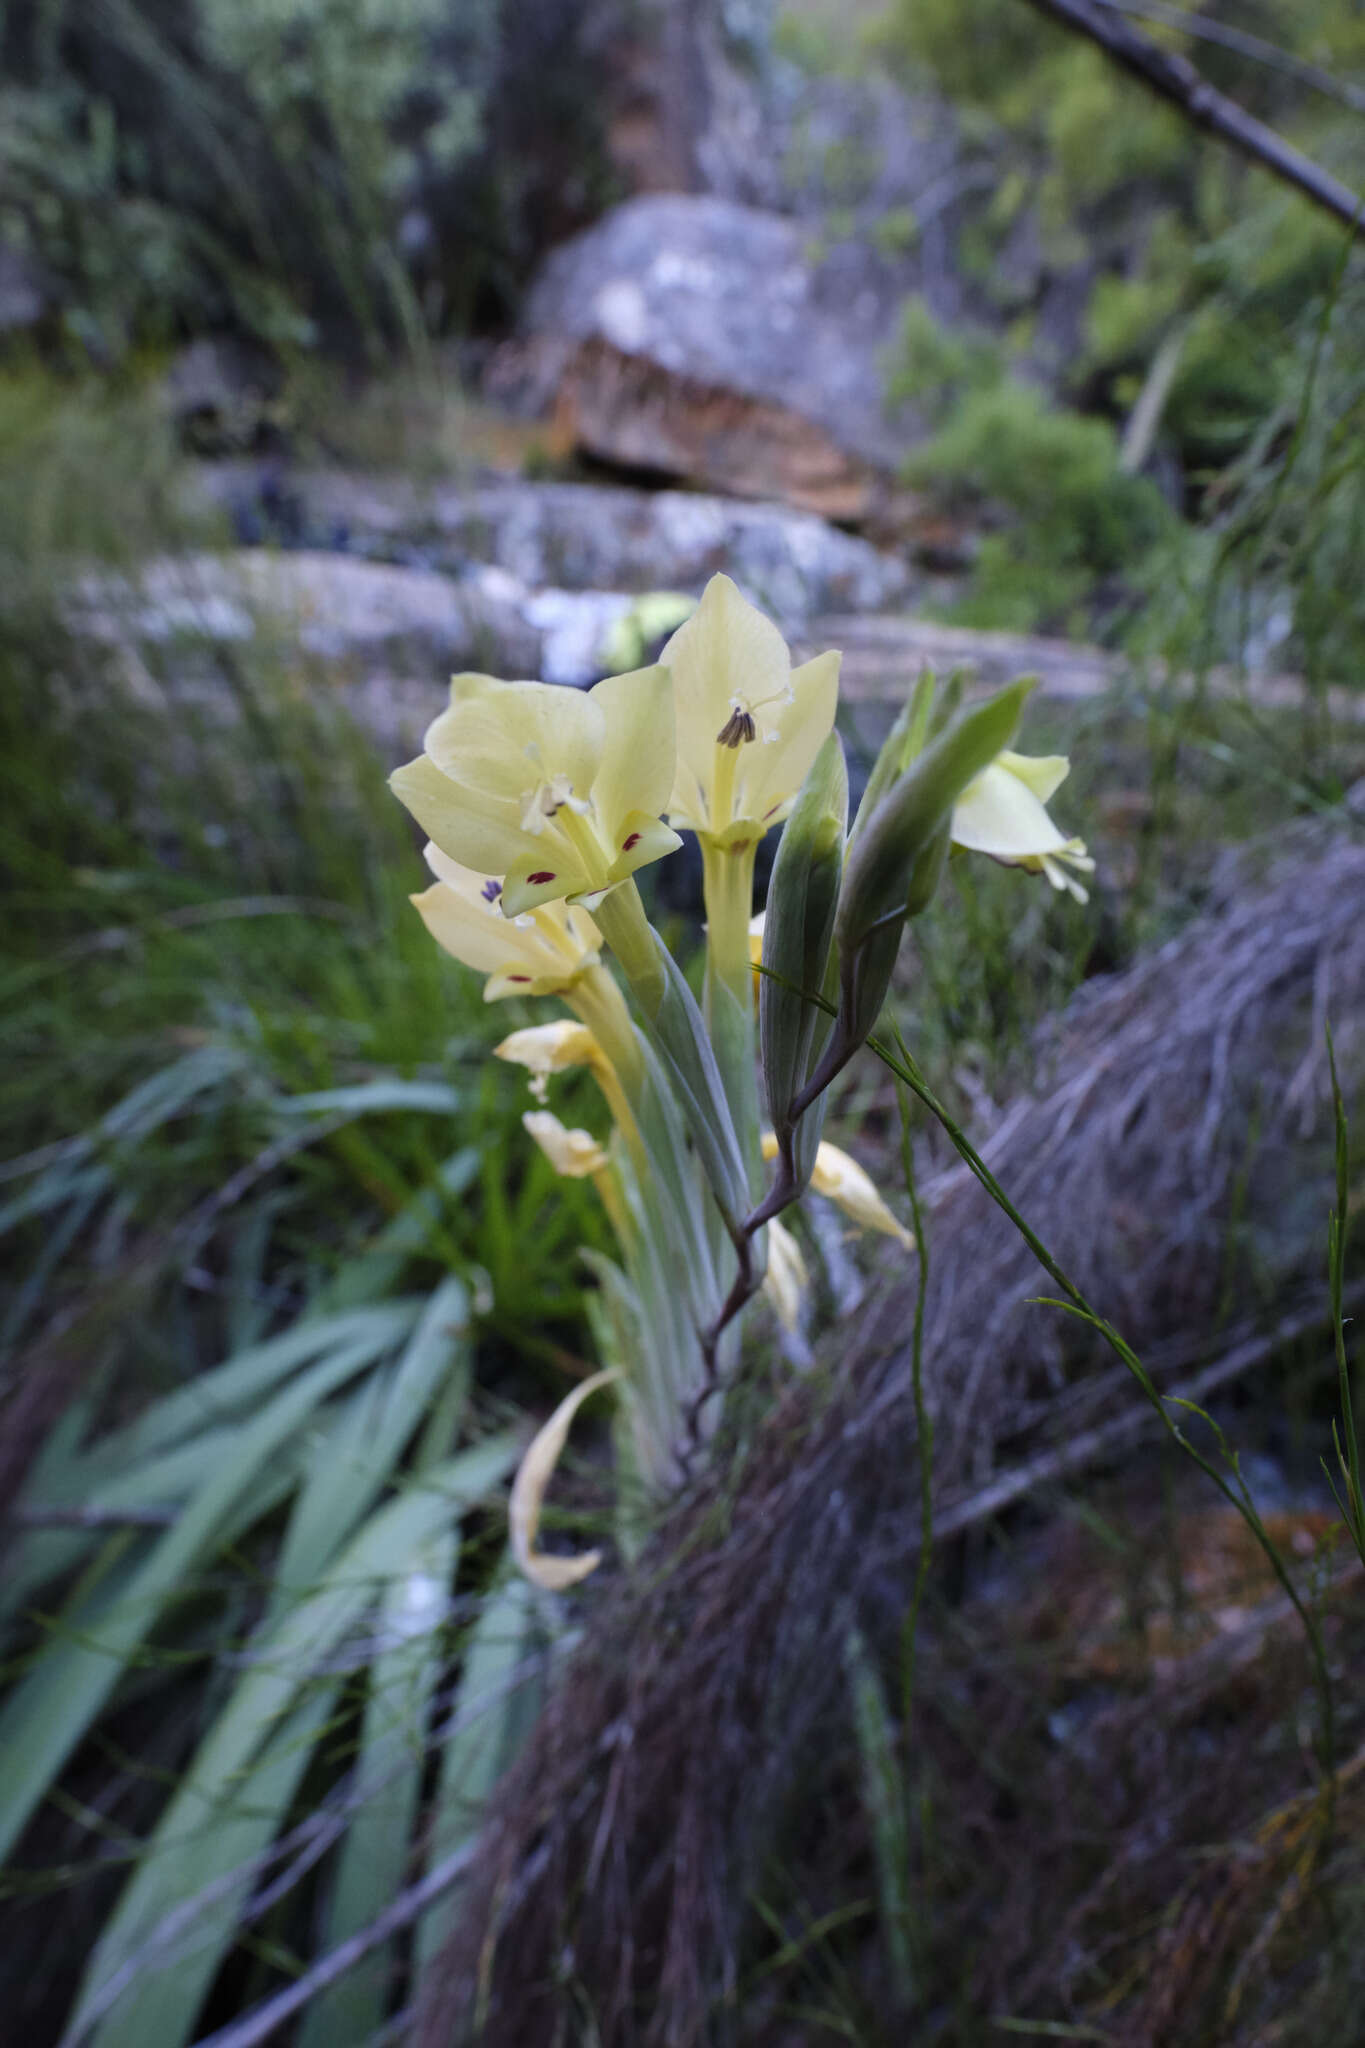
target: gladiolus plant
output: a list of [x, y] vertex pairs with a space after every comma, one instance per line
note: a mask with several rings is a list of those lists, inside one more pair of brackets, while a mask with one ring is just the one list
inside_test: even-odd
[[[1055, 827], [1045, 806], [1068, 770], [1064, 758], [1032, 759], [1010, 751], [1030, 687], [1019, 682], [971, 709], [935, 708], [933, 682], [924, 678], [893, 725], [851, 825], [842, 745], [834, 731], [840, 656], [832, 651], [794, 668], [779, 631], [723, 576], [716, 576], [652, 667], [610, 676], [589, 692], [461, 674], [418, 759], [396, 771], [392, 787], [428, 834], [433, 884], [412, 900], [439, 945], [486, 978], [485, 998], [551, 998], [570, 1014], [510, 1034], [496, 1052], [527, 1070], [537, 1105], [523, 1122], [559, 1174], [593, 1179], [614, 1230], [619, 1260], [596, 1260], [592, 1317], [603, 1369], [575, 1387], [536, 1436], [515, 1481], [510, 1510], [512, 1549], [524, 1572], [548, 1589], [565, 1589], [591, 1572], [599, 1556], [554, 1557], [537, 1546], [543, 1499], [576, 1412], [594, 1392], [613, 1389], [622, 1498], [667, 1498], [708, 1448], [739, 1367], [742, 1314], [762, 1294], [785, 1329], [795, 1329], [808, 1277], [797, 1241], [778, 1219], [811, 1186], [858, 1224], [912, 1248], [914, 1239], [858, 1164], [821, 1138], [828, 1086], [877, 1025], [905, 925], [931, 902], [953, 845], [1035, 873], [1084, 899], [1085, 847]], [[680, 846], [684, 831], [700, 841], [707, 930], [701, 1002], [647, 918], [634, 876]], [[592, 1074], [611, 1121], [607, 1139], [564, 1126], [545, 1105], [550, 1079], [570, 1066]], [[753, 914], [754, 861], [760, 840], [783, 826], [762, 922]]]

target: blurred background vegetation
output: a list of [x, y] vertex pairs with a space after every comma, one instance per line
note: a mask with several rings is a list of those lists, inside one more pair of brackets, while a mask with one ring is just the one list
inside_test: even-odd
[[[275, 631], [90, 635], [73, 612], [73, 589], [250, 540], [202, 480], [218, 463], [617, 485], [541, 422], [504, 417], [479, 384], [546, 253], [632, 192], [621, 127], [651, 63], [686, 104], [677, 23], [783, 105], [869, 78], [950, 109], [975, 188], [951, 249], [959, 318], [907, 290], [882, 365], [886, 398], [924, 426], [896, 481], [951, 535], [951, 572], [926, 582], [919, 608], [963, 626], [1098, 640], [1116, 659], [1106, 694], [1039, 711], [1027, 743], [1074, 753], [1066, 816], [1101, 858], [1089, 907], [964, 869], [926, 923], [905, 1000], [918, 1058], [978, 1134], [1037, 1072], [1039, 1032], [1092, 977], [1124, 966], [1200, 909], [1216, 855], [1272, 827], [1333, 818], [1365, 768], [1365, 263], [1337, 223], [1193, 129], [1019, 0], [707, 5], [611, 0], [0, 0], [0, 1245], [0, 1511], [7, 1514], [2, 1892], [12, 1925], [0, 1994], [29, 2042], [177, 2048], [286, 1984], [468, 1840], [545, 1687], [565, 1629], [502, 1576], [501, 1486], [521, 1429], [591, 1363], [594, 1304], [577, 1251], [607, 1242], [585, 1184], [557, 1181], [520, 1129], [525, 1087], [488, 1053], [530, 1011], [488, 1007], [407, 910], [420, 861], [344, 665]], [[933, 2040], [976, 2041], [970, 1946], [932, 1896], [973, 1897], [972, 1832], [945, 1823], [935, 1865], [927, 1776], [888, 1760], [896, 1709], [861, 1650], [850, 1677], [855, 1722], [793, 1836], [858, 1824], [849, 1866], [800, 1896], [774, 1873], [752, 1938], [753, 2041], [903, 2039], [858, 1962], [865, 1927], [920, 1984]], [[1360, 182], [1365, 18], [1353, 0], [1154, 0], [1124, 13], [1337, 175]], [[1002, 1643], [970, 1604], [1012, 1544], [952, 1556], [933, 1614], [945, 1663], [927, 1712], [944, 1774], [963, 1697], [1006, 1703], [1008, 1773], [973, 1798], [1009, 1804], [1050, 1740], [1038, 1637]], [[284, 2040], [396, 2041], [459, 1901], [455, 1887]], [[788, 125], [777, 180], [814, 185], [800, 218], [821, 249], [862, 233], [889, 263], [921, 245], [914, 208], [865, 212], [876, 171], [835, 138], [811, 170]], [[1108, 1554], [1152, 1563], [1156, 1466], [1134, 1496], [1116, 1485], [1065, 1504]], [[1348, 2041], [1359, 2007], [1358, 1946], [1263, 2042]], [[900, 1143], [891, 1089], [877, 1071], [850, 1079], [841, 1134], [890, 1175]], [[1081, 346], [1061, 356], [1029, 279], [1074, 274]], [[1299, 1666], [1246, 1713], [1247, 1776], [1270, 1725], [1303, 1713]], [[1326, 1441], [1336, 1390], [1297, 1351], [1303, 1438]], [[1258, 1448], [1283, 1443], [1274, 1372], [1238, 1418]], [[577, 1527], [603, 1514], [599, 1448], [567, 1474]], [[819, 1316], [846, 1312], [849, 1258], [825, 1232]], [[208, 405], [183, 397], [187, 349], [220, 350]], [[1359, 1925], [1360, 1859], [1335, 1848], [1334, 1883]], [[880, 1832], [880, 1805], [922, 1828], [913, 1851]], [[1303, 684], [1288, 704], [1241, 687], [1281, 673]], [[89, 1652], [111, 1616], [133, 1614], [110, 1659]], [[877, 731], [851, 710], [845, 737], [865, 763]], [[568, 1084], [555, 1107], [591, 1124], [594, 1100]], [[1228, 1831], [1251, 1825], [1241, 1786], [1218, 1809]], [[1252, 2040], [1204, 2018], [1182, 2041]], [[391, 552], [426, 567], [425, 538], [402, 533]], [[167, 1916], [205, 1895], [193, 1940]], [[122, 1994], [92, 2003], [91, 1955]], [[665, 914], [687, 948], [687, 891]]]

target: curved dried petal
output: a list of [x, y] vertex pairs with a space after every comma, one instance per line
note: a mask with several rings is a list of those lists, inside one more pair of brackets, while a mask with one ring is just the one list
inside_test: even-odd
[[591, 1375], [565, 1397], [537, 1433], [525, 1455], [514, 1479], [508, 1506], [509, 1533], [513, 1555], [522, 1572], [536, 1584], [550, 1591], [562, 1591], [586, 1578], [601, 1562], [601, 1551], [593, 1550], [571, 1558], [542, 1554], [535, 1547], [544, 1498], [577, 1411], [589, 1397], [601, 1387], [623, 1376], [618, 1368], [608, 1368]]

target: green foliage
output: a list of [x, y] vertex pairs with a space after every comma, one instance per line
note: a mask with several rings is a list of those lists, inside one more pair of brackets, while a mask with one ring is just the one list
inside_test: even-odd
[[942, 424], [907, 462], [907, 479], [954, 502], [983, 504], [1009, 514], [1009, 526], [981, 543], [971, 591], [958, 616], [972, 625], [1024, 628], [1063, 622], [1091, 599], [1101, 578], [1129, 569], [1162, 535], [1168, 518], [1154, 485], [1120, 472], [1117, 437], [1106, 421], [1053, 408], [1035, 388], [999, 373], [999, 356], [985, 345], [938, 334], [922, 310], [912, 307], [906, 322], [908, 368], [892, 374], [892, 391], [927, 395]]
[[[177, 532], [175, 460], [133, 395], [70, 395], [17, 378], [0, 388], [0, 579], [25, 598], [0, 631], [0, 868], [5, 875], [0, 976], [4, 1128], [0, 1331], [8, 1451], [20, 1451], [24, 1394], [41, 1385], [64, 1418], [36, 1450], [21, 1505], [59, 1518], [14, 1534], [3, 1596], [7, 1771], [0, 1807], [9, 1896], [60, 1892], [40, 1971], [0, 1966], [3, 1994], [23, 2030], [45, 2038], [83, 1968], [85, 2009], [98, 2042], [188, 2040], [222, 1963], [239, 1942], [307, 1956], [322, 1924], [343, 1939], [383, 1873], [400, 1884], [423, 1867], [423, 1752], [443, 1757], [433, 1858], [459, 1847], [524, 1726], [540, 1663], [533, 1619], [498, 1584], [502, 1482], [518, 1447], [504, 1423], [583, 1329], [575, 1250], [603, 1234], [588, 1199], [521, 1139], [522, 1077], [487, 1057], [519, 1007], [488, 1005], [432, 944], [405, 899], [422, 874], [411, 831], [325, 673], [184, 643], [111, 659], [69, 638], [44, 594], [72, 570], [68, 548], [115, 558]], [[264, 1927], [250, 1920], [250, 1896], [309, 1843]], [[384, 2012], [393, 1946], [354, 1989], [358, 2010]], [[107, 1771], [97, 1808], [85, 1801], [90, 1756]]]
[[1071, 206], [1099, 199], [1130, 182], [1180, 174], [1189, 159], [1190, 129], [1183, 116], [1146, 93], [1135, 91], [1100, 51], [1078, 42], [1041, 66], [1038, 87], [1045, 112], [1042, 127], [1043, 142], [1054, 171]]
[[923, 298], [915, 294], [905, 302], [898, 336], [887, 363], [886, 390], [888, 401], [915, 403], [934, 423], [941, 423], [954, 404], [969, 392], [989, 389], [999, 381], [1004, 371], [1003, 350], [993, 339], [964, 329], [949, 329], [938, 321]]
[[903, 0], [891, 10], [879, 41], [886, 55], [927, 69], [950, 99], [973, 106], [993, 109], [1016, 88], [1021, 75], [1030, 71], [1041, 48], [1066, 48], [1066, 43], [1059, 31], [1050, 31], [1013, 0]]
[[[995, 196], [983, 213], [967, 217], [959, 237], [957, 268], [1003, 311], [1026, 311], [1035, 283], [1024, 282], [1014, 308], [996, 271], [1000, 237], [1025, 202], [1032, 205], [1047, 269], [1093, 271], [1081, 356], [1059, 369], [1088, 407], [1111, 412], [1133, 406], [1163, 345], [1179, 335], [1180, 351], [1158, 412], [1159, 445], [1177, 458], [1186, 476], [1186, 507], [1196, 511], [1210, 471], [1244, 454], [1294, 360], [1290, 337], [1306, 304], [1328, 292], [1340, 258], [1343, 232], [1328, 216], [1211, 142], [1081, 38], [1063, 33], [1014, 0], [902, 0], [889, 17], [881, 45], [892, 64], [919, 81], [928, 76], [966, 111], [966, 133], [998, 170]], [[1204, 75], [1325, 164], [1348, 175], [1358, 155], [1358, 117], [1306, 88], [1284, 65], [1260, 63], [1170, 28], [1142, 28], [1190, 56]], [[1269, 0], [1255, 29], [1282, 49], [1348, 76], [1360, 46], [1358, 11], [1341, 0], [1300, 8]], [[1009, 551], [988, 545], [975, 581], [1000, 592], [999, 616], [1023, 616]], [[1042, 561], [1050, 607], [1065, 603], [1070, 566]]]
[[[1365, 536], [1365, 348], [1361, 344], [1365, 283], [1353, 265], [1342, 264], [1337, 284], [1325, 299], [1308, 303], [1280, 338], [1279, 353], [1250, 350], [1243, 414], [1219, 416], [1206, 409], [1199, 429], [1209, 447], [1240, 448], [1207, 492], [1207, 524], [1180, 562], [1156, 557], [1149, 605], [1134, 648], [1204, 673], [1215, 664], [1298, 671], [1316, 694], [1333, 687], [1357, 690], [1365, 670], [1365, 595], [1357, 569]], [[1197, 380], [1207, 357], [1196, 340], [1191, 371], [1171, 403], [1191, 407], [1208, 389]], [[1299, 771], [1315, 776], [1327, 768], [1309, 725]]]
[[54, 305], [51, 318], [78, 359], [118, 360], [132, 347], [232, 325], [282, 352], [340, 340], [378, 360], [397, 340], [416, 348], [428, 332], [469, 320], [483, 295], [505, 295], [510, 271], [524, 264], [530, 219], [561, 175], [555, 152], [571, 152], [585, 191], [598, 174], [590, 56], [575, 21], [552, 20], [540, 0], [393, 0], [70, 0], [58, 9], [31, 0], [0, 13], [0, 238], [34, 262]]

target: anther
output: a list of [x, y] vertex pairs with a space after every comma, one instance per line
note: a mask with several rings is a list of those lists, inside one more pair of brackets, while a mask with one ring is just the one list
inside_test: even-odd
[[756, 723], [750, 712], [737, 705], [716, 737], [716, 744], [735, 749], [743, 744], [753, 742], [756, 736]]

